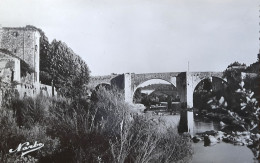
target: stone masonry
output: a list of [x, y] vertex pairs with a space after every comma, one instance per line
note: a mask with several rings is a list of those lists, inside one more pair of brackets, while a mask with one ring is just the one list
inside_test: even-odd
[[[41, 84], [39, 78], [40, 80], [40, 38], [41, 36], [38, 30], [35, 29], [28, 26], [24, 27], [3, 27], [2, 28], [0, 24], [0, 67], [1, 89], [3, 90], [2, 86], [4, 82], [5, 83], [17, 82], [15, 89], [19, 91], [20, 97], [29, 96], [33, 97], [41, 93], [47, 96], [52, 96], [58, 94], [55, 90], [53, 95], [51, 86]], [[30, 75], [28, 72], [25, 76], [21, 77], [21, 63], [22, 61], [28, 64], [33, 71]]]
[[[161, 79], [168, 82], [176, 87], [181, 102], [187, 106], [188, 108], [192, 108], [193, 106], [193, 94], [196, 87], [201, 81], [207, 78], [211, 79], [213, 82], [217, 80], [212, 80], [213, 77], [222, 80], [222, 82], [226, 82], [226, 79], [223, 79], [223, 73], [221, 72], [169, 72], [167, 73], [149, 73], [141, 74], [127, 73], [118, 75], [112, 74], [114, 75], [98, 76], [94, 76], [90, 78], [90, 83], [88, 84], [92, 87], [95, 87], [101, 84], [110, 84], [111, 86], [120, 88], [124, 92], [125, 96], [125, 101], [131, 103], [133, 102], [133, 97], [136, 90], [142, 83], [152, 79]], [[124, 76], [120, 79], [119, 76]]]

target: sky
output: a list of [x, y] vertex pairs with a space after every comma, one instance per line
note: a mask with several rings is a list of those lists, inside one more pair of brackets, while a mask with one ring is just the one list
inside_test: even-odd
[[48, 38], [50, 42], [54, 39], [60, 40], [64, 42], [77, 54], [85, 60], [91, 71], [91, 75], [107, 75], [113, 73], [128, 73], [177, 72], [187, 71], [189, 61], [189, 71], [224, 71], [228, 65], [236, 61], [249, 65], [257, 60], [257, 55], [259, 51], [259, 10], [260, 0], [0, 0], [0, 24], [4, 27], [20, 27], [28, 25], [33, 25], [43, 30]]

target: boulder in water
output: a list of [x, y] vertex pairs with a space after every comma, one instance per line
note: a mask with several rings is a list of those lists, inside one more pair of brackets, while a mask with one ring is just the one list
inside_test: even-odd
[[214, 145], [219, 142], [214, 136], [210, 135], [208, 136], [204, 136], [204, 146], [207, 146]]
[[219, 99], [219, 104], [223, 104], [225, 100], [223, 96]]
[[192, 139], [194, 143], [197, 143], [202, 139], [200, 138], [196, 136], [195, 135]]
[[220, 126], [222, 127], [226, 125], [224, 122], [220, 121]]

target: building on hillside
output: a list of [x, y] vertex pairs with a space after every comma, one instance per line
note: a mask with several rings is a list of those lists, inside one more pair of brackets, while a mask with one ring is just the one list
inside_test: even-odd
[[234, 70], [235, 69], [246, 70], [247, 66], [245, 65], [235, 65], [228, 67], [227, 70]]
[[[0, 72], [1, 86], [5, 85], [12, 82], [16, 82], [16, 86], [15, 86], [19, 93], [21, 98], [25, 95], [30, 96], [34, 96], [42, 92], [44, 94], [50, 96], [55, 95], [56, 93], [51, 86], [41, 84], [39, 78], [40, 80], [40, 36], [41, 38], [40, 32], [36, 29], [28, 26], [24, 27], [0, 27]], [[24, 72], [24, 65], [27, 65], [31, 71], [30, 73]]]

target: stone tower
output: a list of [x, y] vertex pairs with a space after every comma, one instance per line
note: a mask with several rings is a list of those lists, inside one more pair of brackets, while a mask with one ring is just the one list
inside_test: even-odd
[[11, 53], [27, 63], [34, 71], [34, 73], [30, 75], [28, 75], [22, 79], [21, 78], [22, 82], [27, 83], [39, 83], [39, 75], [40, 69], [39, 71], [40, 65], [39, 66], [40, 57], [39, 53], [40, 39], [40, 32], [35, 29], [27, 26], [25, 27], [1, 27], [0, 25], [0, 49], [5, 49], [11, 52], [13, 52]]

